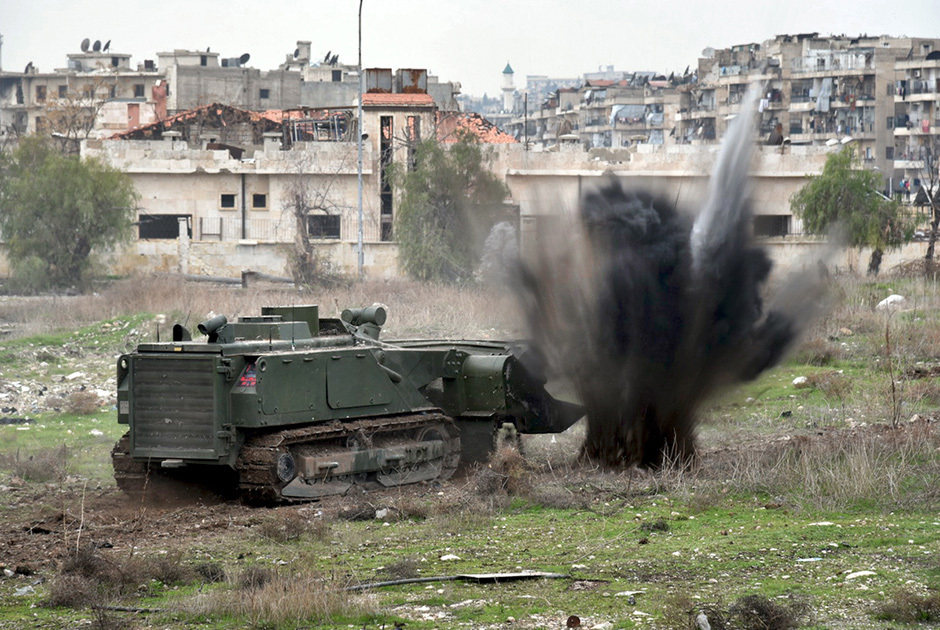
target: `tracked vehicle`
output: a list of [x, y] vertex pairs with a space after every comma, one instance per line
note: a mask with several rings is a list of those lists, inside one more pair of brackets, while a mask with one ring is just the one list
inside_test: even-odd
[[190, 482], [212, 481], [248, 499], [264, 501], [301, 501], [350, 492], [448, 479], [461, 463], [485, 458], [498, 430], [505, 434], [559, 432], [573, 424], [582, 414], [578, 406], [554, 399], [545, 390], [538, 359], [524, 344], [486, 341], [420, 340], [385, 342], [378, 338], [388, 315], [383, 307], [344, 310], [339, 319], [320, 319], [317, 306], [263, 307], [261, 316], [241, 317], [234, 323], [219, 315], [198, 325], [199, 340], [180, 324], [173, 326], [172, 341], [145, 343], [117, 360], [118, 420], [129, 428], [112, 452], [116, 483], [127, 492], [142, 492], [150, 483], [169, 477]]

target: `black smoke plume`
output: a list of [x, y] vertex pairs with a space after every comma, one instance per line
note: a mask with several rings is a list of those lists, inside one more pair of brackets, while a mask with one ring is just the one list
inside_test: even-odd
[[819, 296], [814, 286], [796, 278], [784, 283], [775, 304], [765, 308], [762, 292], [773, 265], [766, 251], [752, 240], [748, 177], [753, 151], [752, 114], [740, 114], [725, 139], [705, 195], [696, 213], [683, 212], [671, 201], [648, 191], [628, 189], [613, 179], [581, 198], [578, 219], [561, 231], [565, 234], [520, 270], [520, 289], [536, 346], [558, 378], [548, 384], [557, 396], [566, 386], [584, 406], [588, 421], [583, 455], [607, 465], [657, 467], [666, 457], [686, 459], [694, 454], [696, 414], [703, 401], [721, 387], [752, 378], [779, 361], [812, 314]]

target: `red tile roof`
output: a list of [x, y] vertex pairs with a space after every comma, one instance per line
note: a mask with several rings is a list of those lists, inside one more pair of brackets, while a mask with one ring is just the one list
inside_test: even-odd
[[115, 134], [111, 139], [141, 139], [151, 136], [154, 131], [170, 130], [176, 123], [188, 120], [209, 117], [221, 118], [226, 117], [233, 117], [240, 122], [260, 123], [275, 128], [280, 124], [281, 120], [280, 116], [274, 116], [272, 111], [261, 113], [255, 112], [217, 103], [213, 103], [182, 112], [157, 121]]
[[448, 143], [457, 142], [461, 133], [469, 133], [475, 136], [483, 143], [495, 144], [514, 143], [518, 142], [514, 137], [501, 131], [491, 122], [487, 120], [477, 113], [469, 112], [438, 112], [437, 119], [437, 131], [438, 141]]
[[434, 105], [433, 98], [427, 94], [395, 93], [364, 93], [362, 101], [363, 107], [430, 107]]

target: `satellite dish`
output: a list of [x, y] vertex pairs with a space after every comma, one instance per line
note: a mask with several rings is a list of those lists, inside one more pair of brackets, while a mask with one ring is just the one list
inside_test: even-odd
[[326, 53], [326, 55], [323, 61], [325, 63], [329, 63], [330, 58], [332, 53], [331, 54], [331, 50]]
[[926, 55], [925, 59], [928, 60], [936, 60], [940, 59], [940, 50], [936, 51], [933, 51]]
[[109, 50], [110, 46], [111, 40], [109, 40], [103, 45], [102, 50], [102, 52], [105, 52]]
[[93, 51], [96, 52], [100, 52], [101, 48], [101, 44], [100, 40], [96, 40], [93, 45]]
[[296, 59], [299, 57], [300, 53], [300, 51], [298, 47], [294, 52], [293, 54], [293, 58]]
[[338, 60], [339, 55], [337, 54], [336, 54], [331, 58], [330, 63], [331, 66], [335, 66]]
[[248, 62], [250, 58], [250, 54], [248, 53], [243, 53], [238, 59], [239, 64], [243, 65], [247, 63]]
[[82, 52], [87, 53], [89, 49], [90, 45], [90, 41], [89, 38], [86, 38], [82, 40], [80, 47], [82, 51]]
[[31, 61], [29, 62], [28, 62], [24, 70], [24, 74], [29, 74], [33, 67], [33, 62]]

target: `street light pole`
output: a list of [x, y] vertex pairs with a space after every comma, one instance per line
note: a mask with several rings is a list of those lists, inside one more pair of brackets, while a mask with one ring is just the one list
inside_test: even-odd
[[360, 281], [364, 278], [363, 224], [363, 131], [363, 108], [362, 104], [363, 94], [362, 42], [362, 8], [363, 0], [360, 0], [358, 26], [359, 30], [358, 53], [358, 80], [359, 84], [358, 95], [357, 145], [358, 151], [358, 264], [358, 277]]

